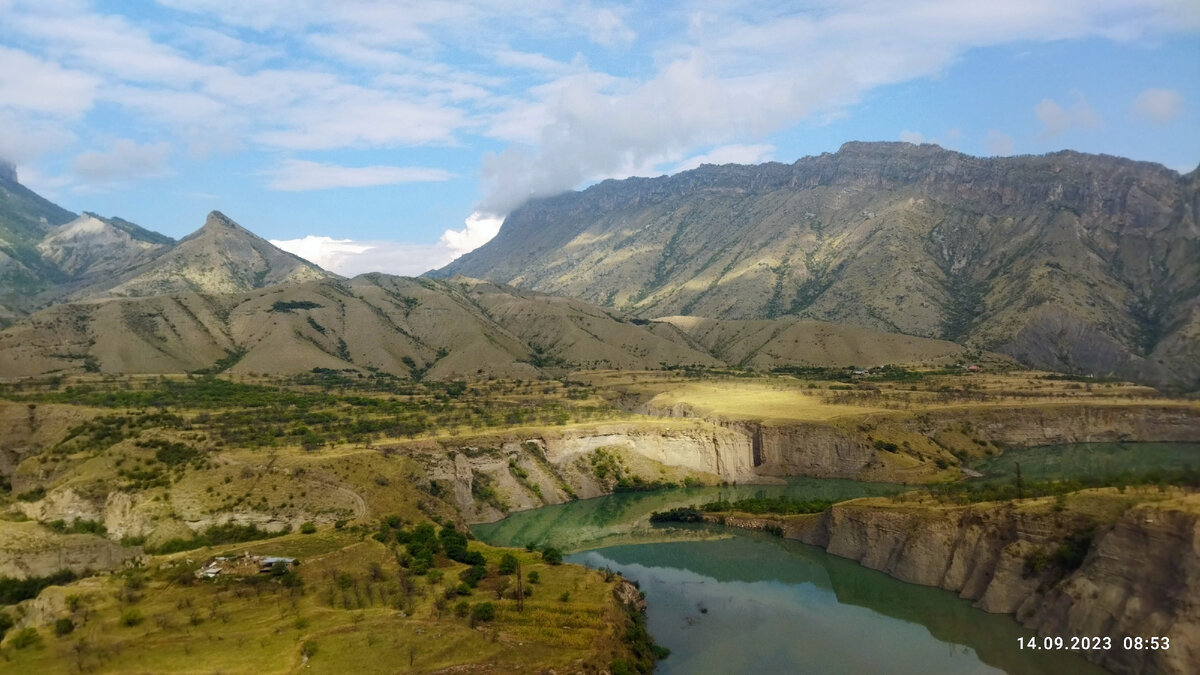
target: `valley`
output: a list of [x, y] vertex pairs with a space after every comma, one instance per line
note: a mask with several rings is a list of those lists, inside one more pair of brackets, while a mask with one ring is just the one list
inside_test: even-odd
[[[1051, 476], [1031, 473], [1028, 494], [955, 492], [965, 477], [1019, 449], [1065, 442], [1194, 440], [1200, 432], [1200, 404], [1137, 385], [1022, 370], [1001, 359], [977, 373], [959, 366], [821, 367], [771, 374], [720, 367], [649, 371], [573, 371], [558, 378], [413, 380], [382, 373], [325, 370], [292, 375], [62, 375], [9, 382], [3, 390], [0, 472], [8, 485], [0, 577], [42, 580], [65, 570], [83, 579], [48, 589], [17, 606], [4, 653], [11, 664], [68, 664], [66, 650], [92, 669], [115, 669], [131, 640], [161, 647], [162, 668], [204, 645], [178, 642], [179, 616], [164, 603], [220, 605], [203, 623], [222, 622], [188, 639], [258, 641], [275, 662], [297, 663], [309, 642], [322, 645], [311, 666], [361, 643], [403, 655], [412, 643], [392, 635], [435, 629], [448, 645], [440, 657], [421, 650], [430, 665], [463, 653], [471, 639], [500, 640], [487, 658], [605, 663], [637, 649], [584, 615], [624, 611], [602, 574], [565, 566], [542, 573], [571, 588], [565, 606], [554, 595], [543, 608], [571, 626], [576, 652], [512, 651], [512, 641], [563, 639], [533, 626], [503, 589], [496, 593], [497, 620], [481, 633], [451, 619], [458, 584], [450, 580], [468, 568], [438, 554], [433, 582], [403, 563], [403, 551], [374, 538], [383, 522], [452, 524], [459, 529], [548, 505], [591, 504], [590, 497], [657, 490], [786, 490], [795, 475], [813, 478], [798, 494], [822, 494], [821, 480], [875, 481], [868, 492], [834, 492], [834, 501], [865, 494], [893, 496], [834, 504], [824, 515], [769, 520], [787, 536], [819, 545], [908, 581], [950, 588], [1051, 632], [1066, 626], [1047, 617], [1073, 615], [1069, 599], [1022, 617], [1020, 601], [1051, 577], [1025, 579], [1018, 570], [1037, 545], [1048, 551], [1084, 525], [1072, 514], [1114, 484], [1123, 492], [1103, 515], [1084, 519], [1092, 529], [1121, 531], [1125, 510], [1153, 508], [1164, 518], [1187, 505], [1196, 487], [1194, 461], [1166, 471], [1142, 465], [1057, 486], [1066, 491], [1065, 513], [1037, 492]], [[928, 523], [962, 499], [980, 500], [981, 532], [1012, 532], [1013, 524], [989, 523], [1017, 505], [1018, 513], [1047, 513], [1065, 525], [1030, 526], [1039, 516], [1017, 516], [1036, 536], [977, 545], [1012, 567], [1019, 586], [1001, 603], [925, 573], [906, 572], [913, 564], [935, 569], [958, 556], [954, 547], [889, 554], [889, 537], [862, 531], [857, 550], [837, 543], [849, 513], [868, 521], [901, 513]], [[247, 551], [301, 558], [305, 594], [276, 587], [175, 583], [214, 556]], [[631, 539], [621, 526], [584, 544], [530, 539], [523, 567], [538, 565], [537, 546], [585, 547], [673, 539], [645, 529]], [[324, 600], [341, 574], [365, 580], [370, 560], [385, 566], [374, 588], [339, 609]], [[1108, 589], [1110, 582], [1069, 575], [1047, 586], [1057, 598], [1070, 599], [1080, 583]], [[292, 637], [244, 631], [240, 621], [296, 624]], [[105, 627], [133, 609], [162, 623], [117, 630]], [[502, 552], [484, 547], [485, 589], [502, 582], [495, 566]], [[131, 573], [156, 592], [128, 602], [121, 589]], [[396, 578], [419, 589], [397, 620]], [[66, 616], [80, 632], [50, 637], [46, 625]], [[1182, 650], [1192, 643], [1184, 623], [1163, 624]], [[261, 603], [243, 603], [266, 592], [281, 619], [266, 620]], [[16, 648], [32, 628], [46, 648]], [[979, 517], [952, 516], [947, 534]], [[63, 604], [83, 593], [86, 611]], [[982, 563], [967, 563], [976, 575], [989, 575]], [[1190, 620], [1169, 606], [1160, 613]], [[431, 605], [440, 593], [454, 601]], [[913, 525], [881, 525], [887, 532]]]
[[[818, 644], [844, 655], [859, 632], [887, 632], [897, 662], [949, 672], [1185, 672], [1200, 659], [1200, 622], [1189, 600], [1197, 587], [1200, 402], [1196, 397], [1195, 173], [1080, 153], [984, 160], [924, 145], [849, 143], [838, 152], [782, 165], [703, 167], [669, 177], [608, 182], [517, 207], [491, 243], [422, 278], [373, 273], [344, 278], [279, 249], [216, 210], [179, 241], [118, 218], [67, 212], [0, 174], [0, 665], [0, 672], [190, 671], [197, 658], [219, 670], [270, 672], [369, 670], [383, 661], [410, 672], [683, 672], [709, 661], [742, 671], [822, 664]], [[1058, 635], [1128, 636], [1142, 629], [1170, 639], [1172, 650], [1036, 654], [1023, 641]], [[754, 651], [744, 646], [795, 620], [811, 626], [813, 641]], [[862, 670], [880, 670], [892, 661], [863, 652]]]

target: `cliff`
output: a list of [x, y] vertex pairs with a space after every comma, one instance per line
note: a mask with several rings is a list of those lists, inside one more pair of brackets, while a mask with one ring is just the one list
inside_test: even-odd
[[[1191, 673], [1200, 656], [1200, 548], [1200, 494], [1143, 492], [1124, 494], [1108, 489], [1077, 493], [1055, 506], [1051, 500], [949, 507], [871, 499], [842, 503], [819, 515], [784, 518], [710, 515], [711, 520], [749, 529], [778, 529], [787, 537], [797, 539], [911, 583], [934, 586], [954, 591], [988, 612], [1013, 613], [1019, 622], [1043, 636], [1105, 636], [1113, 638], [1112, 649], [1086, 652], [1085, 657], [1117, 673]], [[1123, 637], [1170, 637], [1169, 651], [1124, 650]]]

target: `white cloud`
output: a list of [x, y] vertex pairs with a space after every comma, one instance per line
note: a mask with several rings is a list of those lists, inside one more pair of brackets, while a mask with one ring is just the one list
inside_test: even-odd
[[696, 168], [704, 164], [720, 165], [725, 164], [756, 164], [772, 160], [775, 147], [769, 144], [746, 145], [736, 144], [731, 144], [718, 147], [706, 153], [688, 158], [680, 162], [670, 169], [668, 173], [676, 173]]
[[1066, 106], [1061, 105], [1052, 99], [1044, 99], [1035, 106], [1034, 113], [1044, 126], [1048, 135], [1056, 136], [1068, 130], [1082, 128], [1092, 128], [1098, 126], [1100, 122], [1097, 115], [1080, 93], [1076, 92], [1073, 95], [1074, 101]]
[[101, 80], [86, 73], [62, 67], [22, 51], [0, 46], [0, 109], [6, 108], [36, 112], [56, 117], [77, 117], [92, 107]]
[[984, 138], [983, 143], [985, 149], [991, 156], [1008, 156], [1013, 154], [1015, 142], [1012, 136], [1003, 133], [996, 130], [989, 130]]
[[923, 133], [909, 130], [902, 130], [899, 135], [899, 140], [903, 142], [914, 144], [920, 144], [926, 141]]
[[[876, 87], [939, 75], [971, 49], [1014, 43], [1089, 38], [1124, 40], [1200, 30], [1200, 5], [1193, 0], [1157, 0], [1140, 4], [1123, 0], [1011, 0], [1004, 2], [834, 0], [798, 6], [740, 2], [690, 2], [681, 10], [651, 11], [635, 3], [469, 0], [386, 3], [375, 0], [157, 0], [174, 10], [122, 16], [119, 2], [0, 0], [0, 111], [21, 111], [18, 130], [31, 128], [31, 115], [73, 122], [102, 102], [149, 134], [156, 133], [196, 156], [217, 152], [461, 145], [478, 135], [501, 141], [500, 150], [482, 160], [483, 210], [505, 212], [526, 198], [570, 189], [599, 178], [685, 164], [707, 148], [756, 148], [770, 135], [800, 122], [834, 119]], [[1099, 123], [1082, 98], [1073, 104], [1044, 100], [1037, 113], [1051, 135]], [[1134, 110], [1154, 122], [1178, 115], [1167, 97], [1150, 96]], [[53, 144], [44, 139], [19, 151], [29, 155]], [[629, 59], [617, 51], [632, 46], [642, 48]], [[370, 166], [352, 180], [368, 180]], [[80, 127], [64, 127], [82, 138]]]
[[442, 267], [461, 255], [477, 248], [496, 235], [503, 219], [479, 213], [474, 213], [464, 221], [464, 228], [460, 230], [447, 229], [437, 244], [431, 245], [389, 241], [359, 241], [348, 239], [336, 239], [320, 235], [308, 235], [300, 239], [284, 240], [271, 240], [272, 244], [312, 262], [327, 270], [346, 276], [377, 272], [407, 276], [416, 276], [430, 270]]
[[503, 218], [484, 213], [474, 212], [465, 221], [465, 227], [460, 230], [447, 229], [439, 240], [439, 244], [452, 254], [452, 258], [444, 263], [437, 265], [439, 267], [462, 255], [471, 251], [488, 242], [498, 233], [503, 222]]
[[[486, 192], [480, 208], [506, 213], [527, 198], [557, 193], [655, 160], [679, 162], [700, 148], [734, 143], [752, 144], [804, 120], [817, 122], [834, 118], [878, 87], [941, 74], [970, 49], [1020, 42], [1097, 37], [1123, 40], [1200, 25], [1200, 11], [1180, 1], [1141, 6], [1106, 2], [1018, 0], [1001, 4], [962, 3], [957, 0], [926, 0], [918, 3], [840, 2], [820, 3], [820, 10], [763, 8], [751, 3], [708, 3], [692, 9], [685, 34], [662, 44], [654, 54], [655, 68], [647, 75], [615, 77], [601, 73], [571, 73], [505, 103], [504, 110], [491, 117], [488, 135], [516, 144], [484, 158], [481, 178]], [[1040, 114], [1054, 130], [1099, 123], [1080, 96], [1080, 103], [1065, 107], [1051, 101]], [[960, 138], [948, 131], [938, 142], [955, 148]]]
[[87, 183], [94, 185], [114, 183], [143, 178], [159, 177], [169, 173], [167, 163], [170, 146], [164, 142], [140, 145], [130, 139], [118, 139], [105, 151], [92, 150], [81, 153], [74, 158], [71, 165], [73, 171]]
[[1179, 92], [1171, 89], [1151, 88], [1141, 92], [1133, 101], [1132, 108], [1135, 115], [1159, 125], [1168, 124], [1182, 114], [1184, 106], [1183, 99]]
[[609, 47], [627, 46], [635, 40], [637, 34], [626, 25], [625, 21], [621, 14], [612, 8], [599, 8], [589, 7], [580, 10], [578, 16], [578, 22], [587, 28], [590, 39], [594, 42]]
[[263, 174], [268, 177], [267, 188], [279, 191], [300, 191], [339, 188], [367, 187], [416, 182], [436, 182], [450, 179], [454, 175], [442, 169], [417, 167], [382, 166], [350, 167], [293, 159], [284, 162]]
[[20, 166], [35, 159], [46, 152], [63, 148], [76, 140], [76, 135], [56, 121], [39, 116], [31, 116], [21, 112], [7, 111], [0, 107], [0, 129], [4, 130], [0, 135], [0, 159], [4, 159]]

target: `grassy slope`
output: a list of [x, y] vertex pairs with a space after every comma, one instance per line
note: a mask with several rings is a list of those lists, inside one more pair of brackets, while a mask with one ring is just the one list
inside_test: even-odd
[[[411, 598], [405, 596], [400, 579], [404, 577], [391, 551], [378, 542], [330, 529], [322, 532], [154, 558], [145, 569], [145, 587], [130, 591], [128, 574], [86, 580], [44, 592], [37, 605], [47, 621], [69, 616], [78, 627], [73, 633], [57, 638], [47, 625], [38, 629], [41, 645], [21, 649], [5, 646], [0, 671], [19, 672], [292, 672], [303, 664], [305, 644], [317, 646], [305, 669], [317, 672], [374, 672], [383, 664], [400, 671], [425, 671], [477, 663], [484, 672], [523, 672], [531, 669], [573, 667], [577, 661], [601, 667], [623, 652], [618, 631], [624, 626], [612, 599], [613, 585], [596, 572], [570, 565], [548, 566], [535, 554], [517, 552], [523, 574], [536, 570], [541, 578], [520, 612], [512, 599], [497, 600], [494, 590], [501, 577], [487, 578], [473, 595], [462, 599], [473, 605], [487, 600], [497, 607], [496, 619], [476, 626], [452, 613], [458, 597], [439, 609], [437, 601], [467, 566], [443, 560], [437, 567], [445, 576], [438, 584], [416, 576]], [[246, 552], [299, 557], [303, 591], [298, 593], [271, 582], [256, 586], [226, 578], [204, 583], [187, 581], [194, 564], [215, 554]], [[470, 548], [483, 551], [493, 571], [502, 551], [474, 543]], [[354, 585], [343, 590], [336, 577], [351, 574]], [[371, 563], [380, 565], [381, 579], [371, 582]], [[134, 612], [143, 618], [135, 626], [121, 620]]]

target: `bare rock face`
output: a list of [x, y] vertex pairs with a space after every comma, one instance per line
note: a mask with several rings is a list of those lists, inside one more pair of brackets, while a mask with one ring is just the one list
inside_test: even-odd
[[1026, 625], [1048, 634], [1067, 626], [1075, 635], [1164, 636], [1171, 638], [1170, 650], [1154, 652], [1148, 664], [1145, 654], [1133, 650], [1113, 649], [1102, 664], [1118, 672], [1152, 672], [1191, 673], [1200, 661], [1200, 516], [1195, 510], [1200, 501], [1193, 496], [1188, 505], [1144, 505], [1130, 510], [1094, 545], [1082, 569], [1044, 597]]
[[19, 579], [47, 576], [62, 570], [70, 570], [79, 574], [87, 570], [111, 570], [122, 566], [126, 561], [140, 557], [142, 553], [141, 547], [124, 547], [116, 542], [94, 535], [78, 534], [60, 535], [49, 533], [37, 522], [5, 523], [0, 534], [0, 576]]
[[1182, 175], [1158, 165], [1065, 151], [1037, 157], [977, 158], [927, 145], [896, 143], [847, 143], [838, 152], [782, 164], [706, 166], [668, 177], [606, 181], [581, 192], [532, 201], [513, 211], [494, 240], [430, 276], [464, 274], [612, 306], [642, 317], [681, 315], [740, 320], [795, 316], [959, 342], [971, 347], [1004, 352], [1036, 367], [1085, 373], [1112, 374], [1188, 389], [1200, 388], [1200, 229], [1196, 224], [1200, 173]]
[[[1084, 653], [1086, 657], [1117, 673], [1191, 673], [1200, 656], [1200, 552], [1200, 496], [1141, 505], [1126, 512], [1110, 527], [1097, 531], [1081, 566], [1066, 575], [1052, 567], [1031, 569], [1029, 562], [1036, 552], [1053, 551], [1088, 526], [1087, 518], [1049, 511], [983, 505], [976, 507], [881, 506], [877, 503], [853, 502], [837, 505], [823, 515], [789, 524], [784, 534], [908, 582], [945, 588], [973, 600], [986, 611], [1016, 614], [1018, 619], [1044, 636], [1106, 636], [1114, 639], [1114, 649]], [[1169, 651], [1125, 650], [1120, 642], [1126, 637], [1169, 637]], [[754, 523], [726, 522], [733, 526], [754, 527]]]

